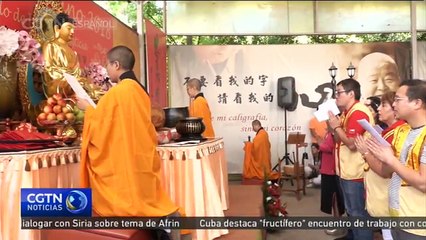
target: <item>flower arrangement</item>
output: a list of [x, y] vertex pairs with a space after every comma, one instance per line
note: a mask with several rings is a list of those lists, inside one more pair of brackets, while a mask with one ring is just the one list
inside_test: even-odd
[[[277, 182], [269, 180], [267, 177], [265, 177], [262, 188], [263, 196], [263, 206], [264, 216], [267, 217], [282, 217], [286, 218], [288, 215], [287, 209], [287, 205], [286, 203], [282, 203], [280, 198], [281, 194], [281, 188], [279, 184]], [[267, 232], [274, 232], [274, 229], [266, 229]]]
[[42, 72], [43, 66], [43, 60], [42, 56], [39, 51], [40, 45], [37, 41], [30, 37], [27, 31], [16, 31], [7, 28], [3, 26], [0, 26], [0, 39], [3, 39], [0, 43], [0, 59], [4, 57], [15, 59], [17, 60], [19, 64], [26, 64], [31, 63], [32, 65], [37, 71]]
[[288, 213], [287, 214], [286, 207], [286, 203], [282, 204], [280, 199], [281, 193], [281, 189], [278, 183], [273, 183], [272, 181], [268, 180], [264, 183], [263, 189], [264, 205], [265, 215], [269, 217], [286, 217]]
[[85, 70], [87, 77], [91, 78], [94, 85], [101, 87], [102, 91], [108, 91], [112, 86], [112, 85], [109, 80], [109, 77], [106, 70], [101, 64], [97, 63], [91, 63], [87, 68], [86, 66]]

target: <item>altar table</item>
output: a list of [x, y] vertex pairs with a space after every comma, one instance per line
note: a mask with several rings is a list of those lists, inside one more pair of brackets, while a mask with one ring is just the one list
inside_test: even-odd
[[[224, 143], [222, 139], [211, 139], [201, 143], [189, 146], [174, 146], [166, 145], [156, 147], [162, 161], [162, 180], [163, 186], [175, 203], [184, 209], [187, 216], [201, 216], [223, 217], [224, 211], [229, 207], [227, 163], [224, 151]], [[79, 188], [80, 147], [64, 147], [50, 149], [29, 151], [0, 153], [0, 240], [40, 240], [40, 230], [20, 230], [20, 188]], [[193, 235], [193, 240], [209, 240], [228, 233], [228, 229], [209, 229], [207, 230], [196, 230]]]
[[[202, 217], [224, 217], [223, 210], [227, 210], [229, 206], [227, 161], [225, 155], [223, 138], [216, 138], [188, 146], [164, 145], [156, 147], [162, 160], [162, 181], [164, 188], [171, 198], [178, 206], [183, 207], [187, 216]], [[206, 230], [196, 230], [193, 234], [193, 239], [202, 240], [209, 240], [228, 233], [228, 229], [210, 229]]]
[[0, 153], [0, 240], [40, 240], [40, 231], [36, 230], [21, 230], [20, 205], [21, 201], [20, 196], [21, 192], [21, 188], [79, 188], [79, 171], [80, 151], [80, 147], [63, 147], [41, 150], [14, 152], [6, 152]]

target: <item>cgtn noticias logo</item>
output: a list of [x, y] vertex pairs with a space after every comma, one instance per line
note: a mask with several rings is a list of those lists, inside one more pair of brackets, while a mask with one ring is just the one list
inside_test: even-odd
[[74, 217], [79, 216], [90, 217], [92, 210], [92, 204], [91, 189], [85, 188], [62, 188], [58, 189], [46, 188], [23, 188], [21, 191], [21, 217]]

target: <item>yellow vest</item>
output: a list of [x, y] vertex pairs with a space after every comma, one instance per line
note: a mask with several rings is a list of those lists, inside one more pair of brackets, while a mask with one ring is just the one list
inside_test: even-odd
[[[374, 217], [389, 217], [389, 190], [390, 178], [384, 178], [380, 176], [372, 170], [368, 168], [365, 173], [364, 180], [364, 184], [366, 192], [366, 208], [369, 214]], [[394, 134], [395, 128], [388, 131], [383, 137], [386, 140]], [[395, 156], [399, 158], [399, 152], [395, 152]]]
[[[401, 186], [399, 190], [399, 209], [390, 208], [390, 215], [393, 217], [422, 217], [426, 216], [426, 194], [409, 185], [403, 180]], [[411, 168], [415, 171], [419, 173], [420, 162], [420, 158], [426, 139], [426, 128], [424, 128], [419, 136], [415, 139], [414, 143], [409, 149], [406, 163], [406, 167]], [[411, 128], [408, 124], [404, 124], [396, 128], [393, 142], [393, 146], [397, 151], [401, 151], [409, 132], [410, 132]], [[410, 229], [405, 231], [418, 235], [426, 236], [426, 229], [415, 229], [417, 230]]]
[[[423, 149], [422, 146], [424, 146], [426, 139], [426, 128], [423, 128], [421, 134], [415, 139], [414, 144], [410, 146], [408, 153], [406, 164], [406, 167], [412, 168], [414, 171], [419, 172], [420, 162], [420, 157]], [[411, 129], [411, 127], [407, 124], [403, 124], [395, 129], [395, 134], [394, 138], [393, 143], [394, 150], [399, 151], [396, 156], [399, 156], [400, 152]], [[403, 181], [401, 186], [407, 186], [408, 184]]]
[[[348, 148], [341, 140], [337, 145], [337, 152], [336, 157], [337, 161], [336, 168], [336, 174], [340, 176], [343, 179], [347, 180], [362, 179], [364, 176], [364, 167], [365, 161], [362, 157], [361, 153], [357, 151], [353, 151]], [[369, 118], [370, 125], [374, 123], [374, 119], [370, 110], [363, 104], [357, 101], [352, 107], [347, 114], [343, 114], [341, 118], [341, 125], [346, 133], [347, 127], [347, 122], [350, 117], [354, 112], [358, 110], [366, 113]], [[366, 137], [368, 132], [364, 132], [363, 136]]]

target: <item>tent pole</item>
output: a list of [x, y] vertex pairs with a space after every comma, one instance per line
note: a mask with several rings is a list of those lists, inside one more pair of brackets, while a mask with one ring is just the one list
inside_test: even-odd
[[139, 52], [140, 72], [140, 81], [148, 90], [149, 88], [148, 83], [147, 83], [145, 75], [145, 68], [146, 70], [145, 63], [145, 40], [143, 20], [144, 19], [143, 12], [143, 6], [145, 2], [146, 1], [136, 1], [137, 3], [137, 29], [139, 44]]
[[417, 18], [416, 13], [416, 4], [414, 1], [410, 1], [410, 5], [411, 29], [411, 47], [412, 55], [411, 53], [412, 59], [412, 78], [415, 79], [419, 77], [418, 70], [418, 62], [417, 39], [417, 27], [416, 22]]

